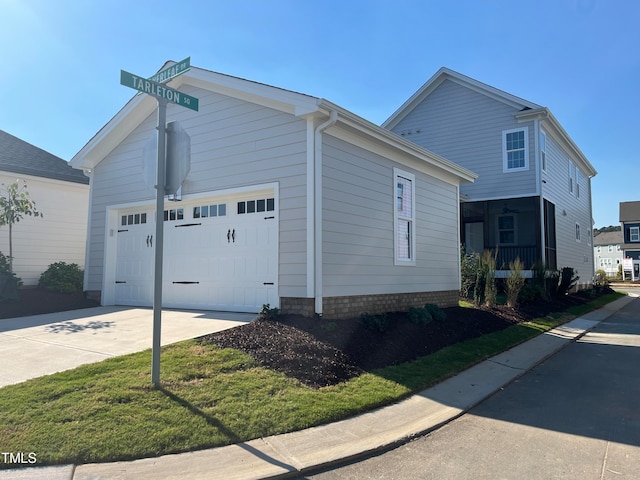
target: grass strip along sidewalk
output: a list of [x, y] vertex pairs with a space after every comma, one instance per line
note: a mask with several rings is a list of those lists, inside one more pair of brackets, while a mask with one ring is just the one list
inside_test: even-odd
[[250, 356], [236, 350], [200, 344], [193, 340], [162, 347], [162, 388], [154, 389], [150, 383], [149, 363], [150, 351], [127, 355], [9, 386], [0, 389], [0, 450], [4, 452], [34, 452], [38, 465], [103, 462], [133, 459], [214, 447], [301, 429], [338, 420], [400, 399], [443, 380], [483, 360], [618, 298], [622, 294], [609, 294], [562, 313], [524, 323], [451, 346], [411, 362], [370, 372], [335, 386], [313, 389], [283, 375], [258, 366]]

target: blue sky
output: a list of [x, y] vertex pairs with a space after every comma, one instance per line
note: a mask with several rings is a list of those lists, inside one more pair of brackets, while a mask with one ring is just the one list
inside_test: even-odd
[[167, 59], [180, 60], [190, 55], [192, 65], [328, 99], [373, 122], [380, 124], [443, 65], [532, 102], [549, 107], [599, 173], [593, 180], [593, 211], [596, 227], [618, 224], [618, 202], [640, 199], [640, 157], [633, 143], [640, 135], [640, 28], [640, 2], [633, 0], [476, 0], [472, 1], [390, 0], [251, 0], [171, 1], [73, 0], [0, 0], [1, 103], [0, 128], [69, 161], [84, 145], [132, 96], [134, 91], [119, 84], [120, 69], [150, 77]]

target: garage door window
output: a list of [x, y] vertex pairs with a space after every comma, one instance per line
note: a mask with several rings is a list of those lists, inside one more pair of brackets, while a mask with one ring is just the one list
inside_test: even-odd
[[226, 216], [226, 204], [214, 204], [210, 205], [197, 206], [193, 208], [193, 219], [204, 218], [222, 216]]
[[259, 199], [255, 200], [243, 201], [237, 203], [237, 214], [245, 214], [261, 212], [270, 211], [275, 211], [275, 205], [274, 198], [268, 198], [266, 199]]
[[121, 225], [123, 226], [141, 224], [147, 224], [147, 213], [136, 213], [134, 214], [122, 215], [121, 220]]
[[182, 208], [178, 209], [164, 210], [164, 221], [170, 221], [183, 220], [184, 218], [184, 210]]

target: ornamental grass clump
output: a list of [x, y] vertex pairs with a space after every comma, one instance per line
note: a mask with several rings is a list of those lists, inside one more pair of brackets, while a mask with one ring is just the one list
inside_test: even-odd
[[514, 261], [510, 262], [510, 273], [506, 281], [507, 306], [513, 308], [517, 306], [520, 293], [525, 283], [525, 279], [522, 273], [524, 266], [522, 262], [518, 257]]

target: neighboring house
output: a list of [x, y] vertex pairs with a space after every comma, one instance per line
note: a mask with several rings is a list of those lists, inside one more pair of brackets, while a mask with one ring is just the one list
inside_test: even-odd
[[605, 271], [607, 277], [617, 277], [619, 266], [622, 265], [622, 261], [624, 257], [622, 249], [623, 239], [623, 235], [621, 231], [614, 231], [610, 232], [602, 232], [593, 237], [594, 247], [595, 269]]
[[[0, 184], [8, 185], [18, 180], [25, 181], [30, 199], [35, 201], [37, 210], [42, 213], [43, 217], [25, 217], [13, 226], [13, 268], [17, 276], [21, 278], [25, 286], [37, 285], [41, 274], [53, 263], [62, 261], [83, 266], [85, 257], [89, 188], [89, 179], [81, 172], [73, 168], [64, 160], [5, 132], [0, 129]], [[0, 227], [0, 250], [4, 255], [9, 256], [9, 230], [7, 225]], [[0, 193], [5, 189], [0, 185]]]
[[476, 183], [461, 186], [461, 237], [467, 251], [497, 250], [498, 277], [507, 275], [510, 262], [519, 256], [527, 270], [538, 261], [553, 269], [572, 266], [579, 275], [581, 284], [591, 283], [593, 274], [591, 179], [597, 172], [578, 147], [548, 109], [443, 67], [384, 123], [383, 127], [478, 174]]
[[[459, 184], [474, 181], [475, 174], [325, 100], [193, 67], [168, 85], [200, 100], [198, 113], [170, 103], [167, 110], [168, 122], [178, 120], [191, 139], [191, 169], [181, 188], [181, 202], [165, 202], [163, 305], [169, 307], [258, 312], [265, 303], [289, 313], [318, 314], [333, 318], [395, 310], [431, 302], [445, 306], [457, 304], [459, 285]], [[155, 192], [144, 183], [143, 159], [152, 147], [157, 118], [157, 101], [149, 95], [136, 95], [73, 157], [71, 164], [91, 175], [91, 205], [85, 286], [91, 295], [100, 296], [102, 304], [152, 305]]]
[[632, 202], [620, 202], [620, 219], [624, 242], [622, 246], [623, 256], [627, 260], [625, 270], [625, 278], [631, 277], [633, 281], [640, 280], [640, 201], [634, 201]]

